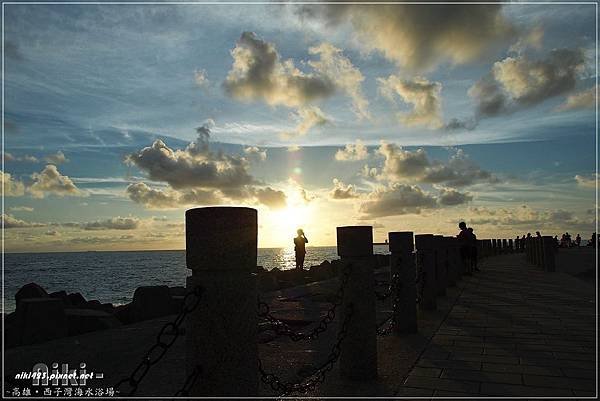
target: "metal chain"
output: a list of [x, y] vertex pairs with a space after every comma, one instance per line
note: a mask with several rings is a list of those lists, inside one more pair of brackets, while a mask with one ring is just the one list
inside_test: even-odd
[[[385, 336], [390, 334], [393, 330], [397, 323], [396, 321], [396, 317], [398, 314], [398, 309], [401, 303], [401, 292], [402, 284], [400, 280], [400, 273], [395, 273], [392, 280], [392, 283], [395, 294], [392, 311], [390, 316], [377, 326], [376, 330], [376, 334], [380, 336]], [[402, 260], [399, 257], [396, 266], [396, 271], [400, 272]], [[383, 327], [387, 324], [387, 327]]]
[[395, 273], [392, 277], [391, 281], [388, 288], [385, 293], [379, 293], [375, 290], [375, 295], [378, 301], [384, 301], [392, 295], [398, 284], [400, 278], [398, 273]]
[[[128, 377], [123, 378], [114, 386], [116, 392], [130, 396], [134, 395], [137, 390], [140, 383], [153, 365], [157, 364], [181, 334], [179, 328], [188, 314], [194, 311], [200, 303], [201, 297], [203, 290], [199, 285], [185, 295], [180, 312], [174, 321], [165, 324], [160, 330], [157, 335], [155, 344], [148, 349], [141, 361]], [[171, 339], [163, 339], [167, 334], [167, 329], [171, 329], [173, 334]], [[120, 389], [125, 383], [131, 387], [128, 392]]]
[[346, 306], [345, 317], [337, 336], [336, 341], [326, 361], [323, 363], [307, 378], [295, 383], [286, 382], [274, 374], [266, 372], [263, 367], [262, 362], [260, 358], [258, 367], [262, 382], [269, 386], [281, 396], [286, 396], [292, 393], [300, 393], [305, 394], [317, 387], [320, 384], [324, 382], [327, 373], [332, 370], [334, 365], [338, 360], [341, 353], [341, 346], [346, 336], [348, 330], [348, 326], [354, 312], [353, 304]]
[[202, 368], [200, 365], [196, 365], [192, 371], [188, 376], [182, 388], [177, 391], [174, 396], [177, 397], [184, 396], [188, 396], [190, 390], [202, 372]]
[[346, 286], [348, 282], [352, 266], [350, 263], [344, 271], [340, 285], [334, 297], [334, 302], [324, 317], [314, 329], [307, 333], [297, 332], [283, 321], [273, 316], [270, 312], [270, 308], [268, 304], [262, 301], [258, 300], [258, 316], [265, 319], [269, 323], [270, 329], [280, 336], [288, 336], [292, 341], [297, 342], [303, 340], [314, 340], [322, 333], [326, 331], [330, 323], [335, 319], [336, 313], [336, 309], [342, 302]]

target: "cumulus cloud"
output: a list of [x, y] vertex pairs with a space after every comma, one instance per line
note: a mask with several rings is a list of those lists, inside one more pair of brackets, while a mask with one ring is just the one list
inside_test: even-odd
[[3, 225], [5, 229], [20, 228], [25, 228], [44, 227], [46, 224], [24, 221], [26, 220], [21, 220], [9, 214], [2, 214], [1, 217]]
[[502, 43], [513, 36], [514, 30], [503, 14], [501, 4], [452, 4], [418, 5], [401, 4], [372, 6], [355, 4], [349, 5], [334, 4], [325, 6], [306, 6], [301, 9], [305, 16], [321, 18], [330, 24], [341, 24], [347, 22], [353, 27], [357, 41], [368, 50], [377, 50], [387, 58], [413, 71], [431, 68], [443, 62], [450, 62], [454, 64], [461, 64], [477, 59], [498, 43]]
[[290, 107], [298, 107], [303, 106], [312, 101], [332, 95], [335, 89], [333, 82], [326, 77], [313, 74], [306, 74], [295, 67], [292, 60], [281, 61], [280, 57], [274, 45], [261, 39], [254, 32], [244, 32], [241, 36], [231, 54], [234, 60], [232, 68], [229, 72], [223, 85], [226, 92], [231, 96], [241, 100], [261, 100], [270, 105], [282, 105]]
[[40, 161], [34, 156], [30, 155], [16, 156], [10, 153], [6, 152], [4, 152], [4, 159], [6, 162], [19, 161], [23, 162], [36, 163]]
[[528, 48], [541, 49], [544, 35], [544, 30], [541, 25], [537, 25], [519, 37], [516, 43], [509, 48], [509, 52], [516, 53], [520, 55]]
[[267, 206], [272, 209], [281, 209], [287, 206], [287, 199], [286, 194], [282, 191], [273, 189], [269, 187], [264, 188], [259, 188], [254, 190], [253, 193], [259, 203]]
[[479, 182], [496, 182], [499, 180], [489, 172], [480, 168], [476, 163], [472, 161], [462, 149], [456, 149], [447, 163], [431, 160], [423, 149], [418, 149], [414, 151], [405, 150], [394, 144], [382, 143], [376, 152], [384, 157], [384, 163], [381, 171], [367, 167], [364, 173], [379, 180], [394, 182], [413, 181], [434, 184], [443, 184], [453, 187], [467, 186]]
[[246, 158], [211, 152], [208, 148], [207, 139], [207, 129], [204, 125], [198, 130], [199, 136], [197, 141], [190, 143], [184, 150], [174, 150], [168, 147], [162, 140], [158, 139], [150, 146], [127, 156], [126, 162], [135, 166], [146, 173], [150, 179], [157, 181], [164, 181], [176, 189], [192, 188], [197, 187], [219, 189], [235, 189], [254, 182], [248, 171], [249, 164]]
[[211, 205], [218, 204], [223, 202], [223, 198], [219, 196], [219, 192], [194, 189], [190, 189], [183, 192], [177, 191], [170, 188], [164, 190], [153, 188], [142, 182], [129, 184], [126, 190], [127, 196], [133, 201], [144, 206], [149, 209], [174, 209], [184, 207], [190, 205]]
[[574, 178], [578, 185], [582, 187], [587, 188], [595, 189], [598, 178], [597, 174], [593, 174], [593, 175], [588, 177], [588, 176], [577, 175], [576, 174]]
[[130, 217], [115, 217], [103, 220], [99, 220], [90, 222], [81, 223], [81, 227], [85, 230], [134, 230], [140, 226], [140, 221], [138, 218]]
[[598, 89], [596, 85], [586, 90], [568, 96], [564, 103], [558, 106], [557, 111], [566, 111], [584, 109], [591, 109], [595, 107], [595, 103], [596, 93]]
[[445, 206], [453, 206], [463, 204], [472, 201], [473, 197], [468, 193], [462, 193], [452, 188], [440, 188], [438, 199], [438, 204]]
[[267, 157], [267, 155], [266, 150], [262, 150], [255, 146], [249, 146], [251, 147], [246, 147], [244, 148], [244, 152], [250, 159], [258, 161], [265, 161]]
[[51, 163], [56, 165], [68, 162], [68, 160], [62, 151], [58, 150], [55, 154], [47, 155], [44, 159], [46, 162]]
[[86, 193], [80, 190], [69, 177], [61, 174], [55, 165], [49, 164], [39, 173], [35, 173], [31, 175], [33, 182], [28, 188], [28, 190], [34, 198], [42, 198], [46, 195], [51, 194], [62, 197], [65, 196], [86, 196]]
[[431, 82], [426, 79], [421, 77], [417, 77], [411, 80], [403, 79], [391, 74], [387, 79], [383, 78], [378, 78], [380, 92], [391, 101], [395, 101], [395, 96], [398, 95], [403, 102], [412, 105], [412, 110], [405, 113], [399, 113], [398, 117], [401, 122], [408, 126], [425, 126], [431, 128], [439, 128], [442, 126], [441, 113], [441, 94], [442, 85], [438, 82]]
[[356, 187], [350, 184], [346, 186], [344, 183], [336, 178], [334, 178], [333, 181], [334, 186], [330, 193], [330, 198], [337, 200], [342, 200], [358, 198], [359, 194], [356, 191]]
[[534, 209], [526, 205], [522, 205], [512, 208], [497, 208], [475, 207], [469, 208], [469, 213], [472, 217], [468, 224], [476, 224], [498, 226], [507, 226], [518, 227], [525, 230], [534, 230], [542, 227], [571, 226], [585, 226], [594, 227], [589, 221], [585, 221], [578, 218], [570, 211], [559, 209], [551, 210], [553, 209], [540, 210]]
[[312, 127], [322, 125], [328, 120], [323, 113], [314, 103], [322, 99], [327, 98], [338, 92], [346, 93], [352, 100], [352, 108], [359, 118], [369, 118], [368, 103], [362, 92], [361, 86], [364, 79], [363, 75], [339, 49], [328, 43], [309, 48], [309, 53], [319, 58], [306, 63], [313, 71], [307, 72], [300, 71], [291, 59], [282, 60], [274, 45], [261, 39], [253, 32], [244, 32], [231, 52], [234, 62], [223, 84], [223, 88], [229, 96], [244, 101], [262, 101], [271, 106], [283, 106], [296, 109], [295, 118], [300, 121], [294, 132], [282, 133], [287, 137], [306, 134]]
[[299, 122], [296, 127], [291, 131], [286, 131], [281, 133], [281, 137], [285, 139], [293, 139], [299, 136], [304, 136], [314, 127], [322, 126], [328, 123], [329, 121], [323, 112], [316, 106], [301, 107], [295, 114], [293, 118]]
[[21, 181], [13, 179], [10, 173], [6, 173], [0, 170], [0, 178], [2, 182], [3, 194], [5, 196], [9, 196], [13, 197], [20, 196], [24, 195], [25, 191], [25, 185]]
[[209, 83], [206, 72], [204, 69], [197, 69], [194, 73], [194, 79], [196, 84], [201, 87], [207, 86]]
[[424, 209], [435, 208], [437, 203], [435, 197], [425, 192], [419, 186], [396, 183], [392, 183], [387, 187], [381, 187], [377, 188], [368, 196], [368, 200], [362, 203], [359, 210], [365, 219], [408, 214], [419, 214]]
[[362, 93], [362, 84], [364, 77], [358, 68], [355, 67], [348, 58], [343, 55], [342, 50], [328, 43], [323, 43], [318, 46], [309, 48], [309, 53], [313, 55], [317, 55], [321, 58], [315, 61], [309, 61], [308, 64], [318, 73], [334, 82], [337, 88], [345, 92], [352, 100], [352, 107], [355, 114], [360, 118], [370, 118], [370, 114], [368, 109], [369, 103]]
[[368, 158], [368, 150], [362, 141], [358, 140], [353, 144], [346, 144], [344, 148], [338, 150], [335, 154], [335, 160], [342, 161], [354, 161], [363, 160]]
[[508, 57], [501, 61], [494, 63], [491, 73], [484, 77], [470, 88], [469, 95], [476, 101], [478, 117], [493, 116], [514, 111], [524, 107], [530, 107], [540, 103], [549, 98], [564, 94], [574, 89], [576, 84], [578, 75], [583, 71], [585, 59], [583, 51], [579, 49], [556, 49], [551, 51], [547, 58], [542, 60], [532, 60], [525, 56]]

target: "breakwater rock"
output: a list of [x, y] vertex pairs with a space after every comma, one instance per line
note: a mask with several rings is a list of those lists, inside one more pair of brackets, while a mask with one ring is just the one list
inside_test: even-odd
[[[185, 288], [181, 286], [176, 287], [160, 286], [140, 286], [135, 290], [132, 301], [127, 304], [115, 306], [111, 303], [102, 303], [97, 300], [87, 300], [82, 294], [59, 291], [49, 293], [37, 283], [27, 283], [15, 294], [16, 310], [5, 316], [5, 344], [6, 348], [39, 343], [68, 336], [72, 336], [111, 328], [168, 315], [176, 314], [180, 311], [185, 294]], [[277, 270], [265, 271], [261, 266], [257, 267], [259, 292], [268, 292], [334, 278], [339, 275], [341, 264], [340, 260], [325, 261], [306, 270]], [[389, 266], [389, 255], [374, 255], [373, 262], [376, 267]]]

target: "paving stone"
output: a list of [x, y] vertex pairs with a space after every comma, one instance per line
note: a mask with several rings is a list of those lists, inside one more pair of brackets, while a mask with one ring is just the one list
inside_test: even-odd
[[571, 378], [548, 376], [531, 375], [525, 374], [523, 376], [524, 384], [533, 386], [577, 389], [591, 391], [595, 388], [595, 381], [589, 379]]
[[413, 376], [409, 376], [405, 383], [407, 386], [421, 388], [430, 388], [435, 390], [439, 390], [461, 392], [475, 394], [479, 393], [479, 383], [475, 382], [457, 380], [423, 377]]
[[465, 380], [483, 382], [490, 382], [514, 384], [522, 384], [521, 374], [491, 372], [487, 371], [475, 370], [449, 369], [444, 369], [440, 378], [445, 378], [459, 380]]
[[521, 385], [504, 384], [494, 383], [481, 383], [481, 394], [493, 396], [510, 396], [533, 397], [553, 397], [562, 396], [569, 397], [573, 395], [572, 391], [570, 389], [566, 389], [542, 387], [536, 387]]
[[596, 378], [596, 371], [591, 369], [581, 369], [567, 368], [563, 368], [562, 371], [563, 372], [565, 376], [575, 378], [587, 378], [592, 379]]
[[442, 370], [441, 368], [421, 367], [416, 367], [411, 370], [410, 375], [420, 376], [431, 377], [437, 378], [440, 377]]

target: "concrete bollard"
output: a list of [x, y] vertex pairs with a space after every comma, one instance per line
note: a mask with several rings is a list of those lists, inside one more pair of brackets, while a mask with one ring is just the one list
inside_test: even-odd
[[340, 327], [346, 316], [347, 307], [352, 307], [352, 316], [347, 328], [346, 337], [342, 343], [340, 357], [340, 372], [343, 377], [354, 380], [370, 380], [377, 377], [376, 309], [373, 264], [373, 235], [371, 226], [348, 226], [344, 227], [337, 227], [337, 251], [342, 261], [341, 280], [345, 274], [349, 274], [341, 307], [341, 314]]
[[190, 396], [257, 396], [259, 387], [257, 333], [258, 329], [256, 275], [257, 245], [257, 210], [240, 207], [208, 207], [186, 210], [186, 264], [193, 274], [187, 280], [187, 291], [191, 291], [199, 284], [203, 290], [198, 307], [188, 315], [186, 322], [186, 362], [187, 376], [199, 365], [203, 368], [201, 375], [190, 390]]
[[507, 239], [502, 239], [503, 254], [504, 252], [506, 255], [510, 251], [508, 247], [508, 243]]
[[448, 259], [446, 243], [442, 235], [434, 235], [434, 242], [436, 253], [436, 295], [441, 296], [446, 296], [447, 278], [448, 274], [447, 269], [447, 259]]
[[420, 308], [424, 310], [434, 310], [437, 308], [436, 297], [436, 292], [437, 288], [435, 271], [436, 261], [434, 237], [432, 234], [422, 234], [420, 235], [415, 235], [415, 245], [417, 249], [417, 265], [419, 265], [421, 269], [421, 273], [419, 285], [420, 291]]
[[396, 308], [394, 330], [395, 334], [416, 333], [418, 328], [417, 320], [416, 301], [417, 296], [415, 283], [416, 277], [416, 271], [413, 238], [413, 232], [388, 232], [391, 266], [391, 277], [395, 274], [399, 274], [399, 291], [398, 295], [399, 303]]
[[497, 246], [498, 250], [498, 254], [500, 255], [504, 253], [504, 249], [502, 247], [502, 243], [501, 239], [496, 239]]
[[509, 239], [508, 242], [508, 247], [509, 253], [513, 253], [514, 251], [513, 243], [513, 239]]
[[497, 245], [496, 240], [497, 239], [491, 239], [492, 249], [492, 255], [497, 255], [498, 253]]
[[543, 268], [544, 263], [543, 262], [543, 241], [542, 237], [536, 237], [536, 249], [537, 253], [536, 257], [537, 261], [537, 266]]
[[447, 268], [447, 283], [448, 287], [452, 287], [456, 286], [457, 276], [457, 257], [456, 238], [452, 237], [444, 237], [444, 241], [446, 246], [447, 254], [446, 264]]
[[544, 269], [546, 271], [553, 272], [556, 270], [555, 263], [555, 258], [554, 241], [553, 237], [549, 236], [542, 236], [543, 259]]

